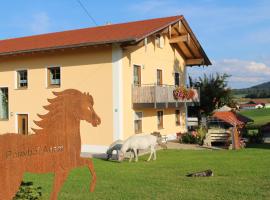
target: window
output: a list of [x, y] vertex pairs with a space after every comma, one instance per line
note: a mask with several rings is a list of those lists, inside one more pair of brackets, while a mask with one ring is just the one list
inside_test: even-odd
[[181, 125], [181, 121], [180, 116], [181, 118], [180, 111], [181, 110], [175, 110], [175, 118], [176, 126], [180, 126]]
[[180, 86], [180, 74], [176, 72], [174, 75], [175, 84], [176, 86]]
[[157, 113], [158, 125], [158, 129], [163, 129], [163, 111], [158, 111]]
[[160, 35], [157, 35], [155, 40], [156, 42], [157, 47], [162, 48], [164, 47], [164, 42], [165, 44], [164, 37]]
[[134, 65], [134, 69], [133, 78], [134, 79], [133, 84], [137, 86], [140, 86], [141, 84], [141, 66], [137, 65]]
[[135, 134], [142, 133], [142, 119], [143, 113], [141, 112], [135, 112], [134, 126], [135, 130]]
[[17, 88], [27, 88], [28, 86], [28, 74], [27, 70], [20, 70], [18, 71], [17, 72]]
[[61, 76], [60, 67], [51, 67], [49, 68], [48, 69], [48, 86], [60, 86], [61, 82]]
[[8, 88], [0, 88], [0, 120], [7, 120], [9, 115], [8, 112], [9, 114], [8, 99]]
[[162, 75], [162, 70], [158, 69], [157, 72], [157, 85], [161, 86], [163, 84]]

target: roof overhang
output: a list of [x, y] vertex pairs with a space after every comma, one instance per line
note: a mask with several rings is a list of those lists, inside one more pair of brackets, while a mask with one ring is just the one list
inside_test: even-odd
[[170, 44], [176, 48], [183, 57], [185, 59], [186, 65], [187, 66], [205, 66], [212, 65], [212, 64], [193, 32], [187, 22], [183, 16], [180, 17], [180, 18], [153, 32], [147, 35], [140, 38], [136, 39], [136, 42], [139, 42], [151, 35], [158, 34], [168, 34], [169, 36], [169, 40]]
[[169, 36], [169, 40], [170, 44], [175, 46], [184, 58], [186, 62], [186, 66], [205, 66], [212, 65], [212, 64], [209, 59], [199, 42], [184, 17], [183, 17], [175, 23], [171, 24], [168, 28]]

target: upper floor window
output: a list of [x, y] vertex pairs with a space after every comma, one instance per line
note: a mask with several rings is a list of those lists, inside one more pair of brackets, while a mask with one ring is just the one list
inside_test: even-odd
[[60, 67], [51, 67], [49, 68], [48, 69], [48, 86], [60, 86], [61, 82], [61, 72]]
[[157, 35], [155, 39], [155, 40], [157, 47], [162, 48], [164, 47], [164, 42], [165, 44], [164, 37], [161, 35]]
[[7, 120], [9, 115], [8, 112], [9, 114], [8, 99], [8, 88], [0, 88], [0, 120]]
[[18, 71], [17, 72], [17, 88], [27, 88], [28, 86], [28, 74], [27, 70], [20, 70]]
[[141, 66], [137, 65], [134, 65], [133, 74], [133, 84], [137, 86], [140, 86], [141, 84]]
[[158, 119], [157, 123], [158, 121], [157, 127], [158, 125], [158, 129], [163, 129], [163, 111], [158, 111], [157, 114], [157, 121]]
[[180, 86], [180, 75], [177, 71], [174, 75], [175, 84], [176, 86]]
[[161, 86], [163, 83], [162, 74], [162, 70], [158, 69], [157, 72], [157, 85]]
[[135, 112], [134, 126], [135, 130], [135, 134], [142, 133], [142, 119], [143, 113], [141, 112]]

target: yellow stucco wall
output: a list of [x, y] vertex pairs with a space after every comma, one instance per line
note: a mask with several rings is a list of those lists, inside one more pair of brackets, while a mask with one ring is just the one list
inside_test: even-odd
[[[112, 117], [112, 88], [111, 90], [112, 79], [111, 47], [96, 47], [79, 50], [57, 51], [49, 53], [37, 54], [11, 57], [0, 60], [0, 87], [5, 86], [9, 88], [9, 112], [14, 114], [6, 121], [0, 121], [0, 133], [12, 132], [16, 132], [16, 113], [25, 113], [29, 114], [29, 132], [31, 127], [36, 127], [32, 120], [39, 120], [36, 113], [43, 114], [47, 112], [41, 107], [48, 104], [46, 99], [53, 97], [52, 91], [60, 91], [71, 88], [77, 89], [83, 92], [89, 92], [93, 97], [95, 102], [94, 109], [102, 120], [101, 125], [96, 128], [85, 122], [81, 122], [81, 135], [83, 144], [106, 145], [110, 144], [112, 140], [112, 130], [113, 126]], [[46, 88], [46, 67], [50, 66], [61, 66], [61, 87], [52, 89]], [[19, 69], [28, 69], [28, 88], [23, 90], [15, 89], [15, 71]]]
[[[85, 122], [81, 122], [81, 131], [82, 143], [86, 144], [106, 146], [112, 143], [114, 135], [113, 130], [113, 80], [112, 46], [101, 46], [88, 48], [52, 52], [48, 53], [38, 53], [30, 55], [15, 56], [4, 58], [0, 58], [0, 87], [9, 87], [9, 113], [13, 113], [10, 117], [8, 121], [0, 121], [0, 133], [12, 132], [16, 132], [16, 113], [25, 113], [29, 114], [29, 132], [31, 127], [36, 128], [32, 120], [39, 120], [36, 113], [43, 114], [47, 112], [41, 107], [48, 104], [46, 98], [53, 98], [52, 91], [60, 91], [71, 88], [77, 89], [83, 92], [89, 92], [93, 97], [95, 101], [94, 108], [102, 121], [101, 125], [95, 128]], [[123, 109], [123, 140], [134, 133], [134, 111], [143, 111], [143, 132], [148, 132], [159, 131], [163, 134], [171, 134], [185, 131], [185, 121], [186, 119], [185, 106], [182, 102], [178, 108], [181, 112], [181, 126], [176, 126], [175, 121], [175, 109], [164, 109], [163, 124], [164, 128], [160, 130], [157, 129], [157, 110], [155, 109], [133, 110], [132, 104], [133, 64], [142, 65], [142, 84], [152, 84], [156, 83], [156, 70], [160, 68], [163, 72], [163, 84], [174, 85], [174, 72], [178, 71], [181, 75], [181, 83], [185, 84], [185, 67], [184, 60], [174, 48], [169, 44], [169, 39], [165, 36], [165, 44], [163, 48], [156, 47], [153, 37], [149, 38], [147, 48], [143, 45], [126, 48], [123, 49], [122, 69]], [[46, 69], [53, 66], [61, 66], [61, 87], [52, 89], [46, 87], [47, 74]], [[28, 88], [24, 90], [19, 90], [15, 88], [16, 72], [19, 69], [28, 69]]]
[[160, 130], [157, 129], [157, 111], [161, 109], [144, 109], [136, 110], [132, 109], [132, 95], [131, 95], [133, 80], [133, 65], [142, 65], [141, 80], [142, 85], [145, 84], [155, 84], [157, 81], [157, 69], [161, 69], [163, 76], [163, 84], [174, 85], [174, 72], [179, 72], [181, 77], [180, 80], [181, 84], [185, 84], [185, 64], [183, 59], [176, 49], [169, 44], [169, 40], [167, 36], [164, 36], [164, 48], [159, 48], [155, 43], [155, 37], [148, 38], [148, 43], [146, 49], [144, 45], [138, 47], [129, 47], [124, 50], [123, 66], [124, 92], [124, 138], [126, 138], [134, 133], [134, 112], [139, 111], [143, 112], [142, 129], [143, 132], [149, 132], [158, 131], [162, 134], [172, 134], [185, 131], [186, 129], [185, 123], [186, 119], [186, 110], [183, 102], [177, 109], [179, 109], [181, 113], [181, 126], [176, 126], [175, 121], [175, 109], [163, 109], [163, 122], [164, 128]]

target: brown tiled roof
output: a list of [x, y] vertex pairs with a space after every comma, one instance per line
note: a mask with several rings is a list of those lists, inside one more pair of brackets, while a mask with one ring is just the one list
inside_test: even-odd
[[4, 55], [44, 50], [73, 47], [98, 44], [102, 44], [118, 42], [136, 42], [156, 32], [161, 30], [174, 23], [175, 23], [183, 18], [183, 16], [174, 16], [172, 17], [160, 18], [126, 23], [94, 27], [75, 30], [66, 31], [32, 36], [12, 39], [0, 40], [0, 55]]
[[240, 120], [242, 119], [239, 119], [235, 113], [230, 111], [224, 111], [222, 112], [215, 112], [213, 115], [213, 117], [217, 118], [230, 124], [234, 126], [234, 125], [238, 126], [242, 126], [246, 123]]

